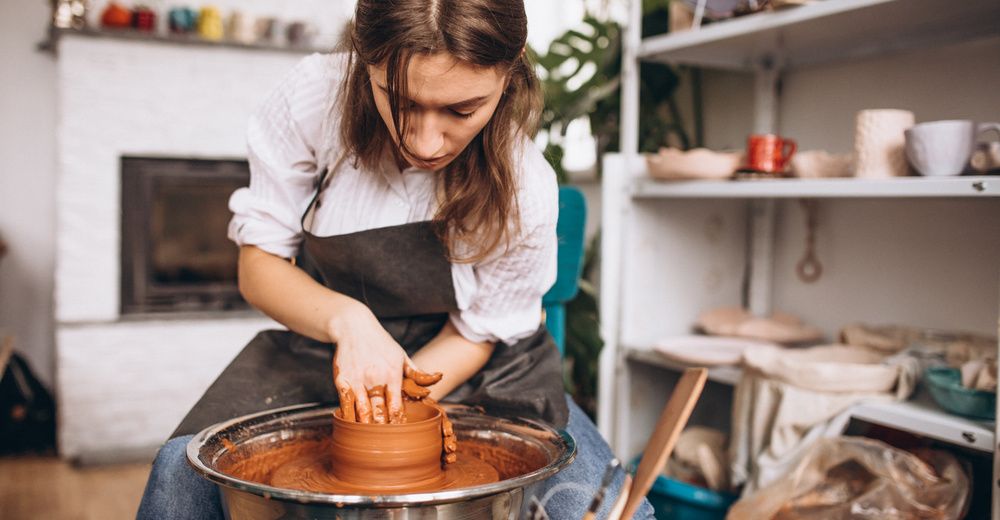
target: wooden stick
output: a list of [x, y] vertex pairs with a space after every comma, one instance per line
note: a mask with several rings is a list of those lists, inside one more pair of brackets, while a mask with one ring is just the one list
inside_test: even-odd
[[700, 396], [707, 378], [707, 368], [688, 368], [683, 374], [673, 391], [648, 442], [629, 491], [623, 514], [624, 518], [629, 519], [634, 515], [643, 497], [647, 494], [653, 483], [662, 470], [682, 430], [686, 424]]
[[622, 516], [630, 493], [630, 489], [632, 485], [632, 480], [631, 475], [626, 474], [621, 488], [621, 492], [609, 511], [608, 520], [619, 520]]

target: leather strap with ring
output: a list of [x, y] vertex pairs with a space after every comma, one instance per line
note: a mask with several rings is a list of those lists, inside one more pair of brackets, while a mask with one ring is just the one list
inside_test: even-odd
[[800, 279], [804, 282], [809, 283], [813, 283], [819, 280], [823, 271], [822, 265], [814, 256], [811, 251], [797, 264], [796, 271]]
[[823, 267], [816, 255], [815, 249], [817, 220], [817, 202], [814, 200], [802, 200], [801, 204], [806, 216], [806, 250], [804, 256], [796, 265], [796, 272], [801, 281], [808, 283], [813, 283], [819, 280], [823, 272]]

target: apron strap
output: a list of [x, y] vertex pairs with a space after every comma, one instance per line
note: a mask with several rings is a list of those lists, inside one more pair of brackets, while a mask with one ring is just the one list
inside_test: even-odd
[[300, 220], [300, 224], [303, 231], [307, 233], [311, 233], [310, 229], [313, 222], [316, 207], [318, 207], [319, 198], [324, 190], [329, 184], [334, 173], [341, 168], [347, 157], [346, 151], [340, 155], [333, 165], [326, 168], [317, 180], [316, 185], [316, 191]]

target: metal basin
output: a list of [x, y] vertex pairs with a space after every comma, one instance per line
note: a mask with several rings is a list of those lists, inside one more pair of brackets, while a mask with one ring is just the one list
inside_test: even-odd
[[338, 495], [279, 488], [235, 477], [223, 472], [235, 461], [298, 441], [327, 438], [331, 431], [333, 406], [310, 404], [271, 410], [230, 420], [205, 429], [187, 444], [187, 458], [197, 472], [220, 487], [226, 518], [236, 520], [306, 519], [434, 519], [438, 518], [513, 519], [521, 517], [540, 483], [566, 467], [575, 457], [575, 442], [569, 434], [532, 420], [491, 417], [465, 405], [445, 405], [461, 445], [463, 440], [500, 451], [526, 462], [519, 474], [501, 475], [501, 481], [474, 487], [395, 495]]

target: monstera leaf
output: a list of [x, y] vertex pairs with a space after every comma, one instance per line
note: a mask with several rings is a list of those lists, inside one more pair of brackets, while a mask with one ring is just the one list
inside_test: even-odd
[[542, 86], [545, 98], [545, 110], [542, 115], [542, 126], [551, 128], [554, 124], [564, 131], [569, 122], [593, 112], [597, 104], [618, 92], [620, 65], [620, 30], [617, 24], [602, 21], [588, 15], [584, 20], [581, 28], [567, 31], [551, 43], [546, 54], [536, 58], [542, 69]]
[[[579, 28], [567, 31], [552, 42], [544, 55], [532, 53], [538, 65], [546, 104], [540, 124], [551, 132], [564, 133], [569, 122], [584, 116], [589, 117], [592, 133], [598, 141], [598, 154], [618, 150], [619, 130], [622, 31], [617, 23], [587, 15]], [[689, 140], [673, 95], [680, 82], [678, 74], [670, 67], [662, 63], [644, 62], [640, 64], [640, 151], [655, 151], [672, 140], [684, 148], [689, 147]], [[668, 25], [667, 0], [656, 0], [644, 2], [643, 34], [647, 36], [664, 31]]]

